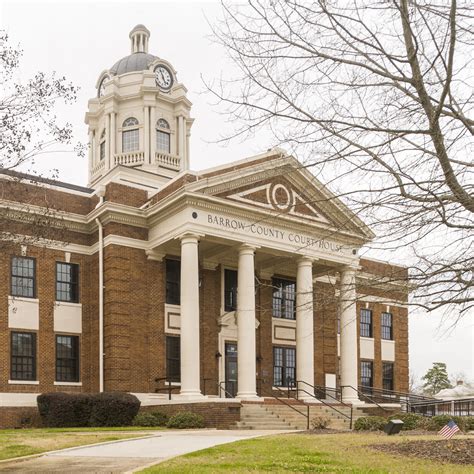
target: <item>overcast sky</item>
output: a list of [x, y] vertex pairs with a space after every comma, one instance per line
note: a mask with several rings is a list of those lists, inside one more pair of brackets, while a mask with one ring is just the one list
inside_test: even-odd
[[[0, 1], [0, 26], [8, 32], [13, 43], [19, 43], [24, 51], [19, 80], [26, 79], [37, 71], [49, 72], [54, 71], [65, 76], [81, 89], [76, 104], [58, 109], [59, 122], [72, 122], [76, 141], [87, 141], [87, 129], [83, 121], [88, 99], [96, 95], [95, 84], [100, 73], [114, 64], [117, 60], [130, 53], [129, 31], [138, 23], [143, 23], [151, 32], [149, 52], [171, 62], [178, 72], [178, 78], [188, 89], [188, 97], [193, 102], [192, 115], [195, 119], [191, 139], [191, 168], [196, 170], [240, 159], [266, 150], [272, 144], [267, 136], [260, 135], [249, 141], [224, 146], [216, 142], [231, 126], [212, 104], [212, 98], [204, 92], [201, 75], [211, 80], [219, 77], [222, 71], [232, 67], [227, 61], [223, 50], [211, 42], [208, 22], [213, 23], [220, 15], [220, 7], [217, 1], [209, 2], [162, 1], [144, 2], [44, 2]], [[474, 378], [474, 315], [465, 318], [451, 331], [442, 314], [425, 315], [412, 312], [410, 319], [410, 369], [419, 378], [435, 361], [446, 362], [450, 373], [464, 372], [470, 380]], [[35, 169], [45, 174], [57, 168], [60, 180], [87, 185], [87, 161], [76, 157], [73, 153], [56, 153], [35, 163]]]

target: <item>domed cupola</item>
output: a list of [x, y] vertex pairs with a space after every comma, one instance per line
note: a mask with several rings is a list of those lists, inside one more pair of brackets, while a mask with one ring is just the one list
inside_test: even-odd
[[86, 122], [89, 126], [89, 184], [93, 186], [101, 184], [112, 169], [121, 166], [155, 173], [160, 181], [167, 180], [184, 170], [189, 169], [189, 136], [193, 120], [190, 116], [191, 103], [186, 97], [187, 90], [177, 79], [177, 72], [169, 62], [148, 52], [150, 32], [145, 26], [140, 24], [134, 27], [130, 33], [131, 53], [118, 61], [109, 69], [103, 70], [96, 83], [97, 97], [89, 100], [89, 109], [86, 115]]
[[118, 75], [136, 71], [148, 70], [150, 65], [158, 58], [153, 55], [148, 53], [148, 46], [150, 34], [149, 30], [142, 24], [135, 26], [129, 35], [131, 42], [131, 54], [119, 60], [110, 68], [110, 72], [114, 75]]

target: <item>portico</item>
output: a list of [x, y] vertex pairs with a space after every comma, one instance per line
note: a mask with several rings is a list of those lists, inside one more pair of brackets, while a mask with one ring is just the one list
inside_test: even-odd
[[[159, 260], [170, 258], [180, 261], [180, 305], [171, 309], [176, 322], [168, 325], [173, 334], [180, 336], [180, 395], [186, 398], [202, 398], [202, 345], [200, 341], [200, 298], [212, 298], [199, 292], [204, 272], [219, 272], [221, 285], [218, 341], [210, 341], [216, 344], [216, 356], [219, 369], [218, 382], [226, 382], [229, 369], [226, 359], [228, 344], [232, 343], [237, 353], [236, 397], [243, 400], [259, 399], [258, 381], [276, 378], [269, 368], [262, 369], [262, 352], [257, 343], [261, 331], [271, 331], [270, 345], [281, 347], [282, 369], [278, 368], [285, 383], [298, 384], [299, 398], [314, 401], [315, 363], [322, 348], [317, 346], [315, 336], [315, 297], [318, 293], [318, 275], [331, 274], [332, 281], [340, 285], [338, 311], [341, 316], [341, 338], [340, 385], [358, 387], [358, 375], [355, 274], [358, 264], [357, 249], [361, 243], [347, 232], [330, 230], [330, 221], [320, 213], [311, 215], [308, 223], [304, 221], [302, 212], [276, 212], [258, 205], [252, 208], [240, 200], [217, 198], [208, 179], [204, 187], [199, 181], [190, 185], [180, 197], [173, 195], [159, 202], [161, 219], [152, 223], [149, 236], [151, 247], [148, 257]], [[292, 283], [281, 291], [286, 305], [290, 305], [293, 313], [279, 318], [270, 300], [263, 304], [258, 302], [258, 293], [268, 288], [269, 295], [278, 291], [272, 283], [276, 280]], [[294, 204], [298, 198], [288, 185], [279, 184], [277, 191], [283, 192], [280, 207], [294, 211], [295, 205], [287, 205], [284, 201], [289, 195]], [[235, 273], [234, 301], [230, 306], [225, 302], [226, 278], [232, 278], [231, 272]], [[343, 392], [344, 401], [358, 403], [357, 392], [346, 387]], [[267, 328], [262, 328], [262, 318], [257, 315], [271, 313]], [[271, 347], [267, 351], [266, 359], [271, 357]], [[269, 195], [278, 197], [273, 190]]]

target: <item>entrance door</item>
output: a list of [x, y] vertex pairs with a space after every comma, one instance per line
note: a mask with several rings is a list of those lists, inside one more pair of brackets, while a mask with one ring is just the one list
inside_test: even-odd
[[226, 398], [235, 398], [237, 391], [237, 343], [233, 342], [225, 342], [225, 380]]

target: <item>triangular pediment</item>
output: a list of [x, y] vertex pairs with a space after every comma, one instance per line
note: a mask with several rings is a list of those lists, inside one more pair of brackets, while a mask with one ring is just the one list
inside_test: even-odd
[[347, 232], [368, 242], [375, 236], [371, 230], [344, 204], [321, 183], [303, 166], [295, 158], [280, 153], [261, 155], [250, 159], [213, 169], [205, 170], [197, 175], [196, 182], [189, 185], [188, 190], [212, 196], [257, 211], [263, 211], [275, 217], [283, 216], [298, 222], [325, 228], [334, 232]]
[[243, 188], [229, 194], [224, 193], [227, 199], [238, 201], [258, 207], [269, 209], [292, 216], [303, 218], [329, 224], [329, 221], [313, 202], [313, 199], [305, 195], [286, 180], [281, 179], [279, 180], [271, 180], [266, 183]]

